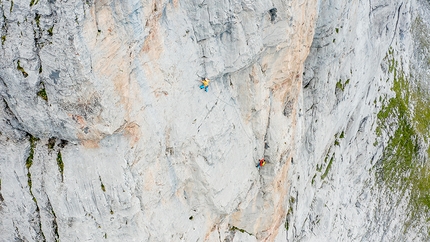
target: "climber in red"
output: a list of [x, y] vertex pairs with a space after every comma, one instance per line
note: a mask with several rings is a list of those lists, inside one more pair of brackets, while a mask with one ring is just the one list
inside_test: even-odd
[[265, 159], [263, 158], [259, 160], [259, 164], [255, 167], [260, 168], [266, 164]]

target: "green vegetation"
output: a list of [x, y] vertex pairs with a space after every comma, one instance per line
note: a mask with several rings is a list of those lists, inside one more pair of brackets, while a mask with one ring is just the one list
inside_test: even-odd
[[[428, 143], [429, 132], [430, 122], [430, 110], [428, 106], [430, 100], [428, 91], [429, 89], [424, 86], [418, 84], [414, 86], [414, 87], [410, 93], [411, 97], [411, 102], [415, 109], [412, 115], [413, 125], [416, 129], [418, 133], [422, 134], [423, 138], [425, 138], [426, 143]], [[427, 54], [430, 50], [430, 39], [428, 38], [430, 31], [428, 27], [420, 17], [417, 17], [413, 23], [412, 26], [414, 37], [417, 41], [417, 45], [416, 49], [419, 55], [425, 58], [421, 66], [415, 68], [420, 68], [429, 69], [430, 65], [430, 58], [428, 54]], [[418, 72], [414, 73], [419, 80], [428, 80], [430, 76], [427, 72]]]
[[339, 80], [336, 84], [336, 88], [341, 89], [343, 92], [344, 88], [345, 87], [343, 87], [341, 79], [339, 79]]
[[37, 13], [35, 15], [35, 21], [38, 28], [40, 28], [40, 19], [41, 15]]
[[[422, 134], [423, 139], [428, 146], [429, 142], [430, 116], [430, 110], [428, 104], [430, 103], [430, 99], [429, 88], [422, 85], [415, 85], [414, 93], [412, 91], [412, 102], [414, 105], [415, 111], [413, 114], [413, 124], [416, 129], [418, 133]], [[430, 33], [430, 29], [429, 28], [422, 19], [419, 15], [415, 20], [412, 25], [412, 30], [413, 36], [416, 41], [417, 45], [416, 50], [420, 56], [426, 58], [423, 62], [421, 66], [416, 67], [416, 69], [421, 69], [428, 70], [430, 66], [430, 56], [427, 54], [430, 50], [430, 40], [428, 37]], [[426, 71], [423, 72], [417, 71], [414, 74], [415, 79], [422, 80], [428, 80], [430, 76]], [[430, 150], [427, 149], [428, 156], [430, 156]]]
[[403, 70], [394, 57], [394, 51], [391, 47], [385, 59], [389, 65], [388, 71], [392, 76], [394, 97], [388, 100], [384, 100], [382, 107], [378, 115], [378, 126], [376, 129], [376, 135], [388, 137], [388, 142], [385, 147], [383, 154], [378, 166], [378, 176], [386, 187], [393, 192], [401, 192], [401, 196], [409, 194], [409, 198], [410, 222], [417, 219], [415, 216], [425, 216], [422, 212], [430, 213], [430, 165], [428, 158], [430, 154], [429, 150], [430, 120], [430, 97], [425, 88], [421, 87], [419, 83], [414, 85], [405, 77]]
[[238, 228], [238, 227], [233, 226], [229, 229], [232, 231], [238, 231], [242, 233], [248, 233], [246, 234], [252, 235], [252, 234], [243, 229]]
[[284, 225], [284, 226], [287, 231], [289, 230], [289, 227], [290, 219], [293, 213], [293, 206], [296, 200], [295, 197], [291, 196], [289, 200], [289, 206], [288, 211], [286, 215], [286, 219]]
[[312, 178], [311, 184], [313, 185], [315, 183], [315, 179], [317, 174], [314, 174], [314, 176]]
[[36, 141], [38, 141], [38, 139], [32, 136], [31, 135], [29, 139], [30, 143], [30, 150], [29, 155], [26, 160], [26, 168], [29, 169], [32, 165], [33, 160], [34, 156], [34, 150], [36, 146]]
[[[28, 179], [28, 184], [31, 195], [32, 193], [31, 189], [32, 187], [32, 182], [31, 178], [30, 167], [32, 166], [33, 162], [34, 155], [34, 151], [36, 147], [36, 141], [38, 141], [38, 139], [30, 135], [29, 142], [30, 140], [30, 148], [29, 155], [26, 160], [27, 175]], [[34, 196], [33, 195], [33, 200], [35, 200]]]
[[59, 170], [61, 174], [62, 180], [63, 180], [64, 164], [62, 160], [62, 158], [61, 151], [58, 151], [57, 157], [56, 159]]
[[[324, 159], [324, 164], [326, 164], [329, 158], [329, 154], [331, 150], [332, 147], [330, 147]], [[321, 172], [323, 167], [323, 164], [317, 164], [316, 166], [316, 170], [317, 172]], [[315, 175], [313, 179], [311, 180], [314, 181], [314, 179], [316, 175]]]
[[2, 35], [4, 36], [1, 36], [2, 45], [4, 45], [4, 43], [6, 40], [6, 35]]
[[54, 240], [55, 242], [59, 242], [58, 226], [57, 219], [56, 215], [49, 200], [48, 199], [51, 209], [51, 213], [53, 217], [53, 221], [51, 222], [53, 222], [52, 227], [54, 231]]
[[41, 98], [47, 102], [48, 102], [48, 99], [45, 88], [42, 88], [38, 93], [37, 91], [37, 96], [41, 97]]
[[40, 209], [38, 205], [37, 200], [32, 191], [32, 183], [30, 170], [29, 170], [33, 163], [34, 153], [34, 151], [36, 147], [36, 141], [38, 141], [40, 139], [33, 137], [31, 134], [29, 139], [30, 143], [30, 151], [26, 161], [27, 174], [28, 180], [29, 192], [36, 206], [36, 211], [39, 215], [39, 223], [38, 223], [40, 234], [42, 237], [42, 241], [46, 241], [46, 239], [42, 229], [42, 224], [40, 218]]
[[338, 139], [336, 138], [334, 142], [335, 147], [336, 146], [340, 146], [340, 143]]
[[26, 73], [24, 69], [20, 66], [20, 60], [18, 60], [17, 63], [17, 69], [22, 72], [22, 73], [25, 79], [28, 75], [28, 73]]
[[[328, 150], [324, 159], [324, 161], [323, 163], [319, 165], [317, 164], [316, 170], [319, 172], [322, 172], [323, 167], [325, 166], [325, 168], [324, 172], [321, 176], [321, 180], [325, 179], [331, 169], [333, 162], [335, 159], [335, 153], [331, 151], [334, 145], [335, 146], [339, 146], [340, 144], [340, 143], [337, 136], [338, 136], [338, 133], [334, 136], [335, 140], [333, 144]], [[316, 173], [312, 179], [311, 184], [313, 185], [315, 181], [316, 175]]]
[[40, 0], [31, 0], [30, 5], [31, 8], [32, 6], [37, 4], [39, 1]]
[[294, 204], [295, 202], [295, 198], [294, 197], [290, 197], [290, 201], [289, 199], [290, 204]]
[[[342, 132], [341, 137], [338, 138], [339, 133], [336, 133], [334, 137], [335, 138], [334, 145], [335, 146], [340, 146], [340, 143], [339, 138], [343, 138], [343, 130]], [[327, 157], [326, 158], [327, 160]]]
[[286, 216], [286, 220], [284, 224], [285, 229], [288, 231], [289, 229], [289, 224], [290, 216], [292, 215], [293, 211], [291, 204], [290, 206]]
[[46, 31], [48, 31], [49, 36], [53, 36], [53, 31], [54, 25]]
[[101, 188], [103, 192], [107, 192], [106, 191], [105, 187], [102, 181], [100, 176], [99, 175], [99, 179], [101, 183]]
[[322, 181], [324, 178], [325, 180], [325, 178], [328, 174], [332, 166], [332, 164], [334, 160], [335, 153], [333, 153], [327, 166], [324, 172], [321, 176]]
[[344, 131], [342, 131], [339, 137], [341, 139], [342, 139], [346, 136], [345, 135]]
[[347, 84], [349, 84], [350, 79], [347, 79], [343, 84], [341, 79], [340, 78], [339, 80], [336, 84], [336, 89], [338, 89], [342, 91], [343, 92]]
[[335, 32], [338, 33], [339, 33], [339, 28], [335, 28]]
[[11, 12], [12, 12], [14, 4], [13, 0], [12, 2], [11, 0], [10, 11]]
[[48, 143], [47, 145], [49, 150], [52, 150], [54, 147], [56, 142], [56, 138], [55, 137], [51, 137], [50, 139], [49, 137]]

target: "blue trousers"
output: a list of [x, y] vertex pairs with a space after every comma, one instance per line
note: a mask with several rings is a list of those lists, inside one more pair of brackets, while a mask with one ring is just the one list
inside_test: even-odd
[[208, 90], [208, 86], [205, 87], [203, 84], [200, 86], [200, 89], [205, 89], [206, 93]]

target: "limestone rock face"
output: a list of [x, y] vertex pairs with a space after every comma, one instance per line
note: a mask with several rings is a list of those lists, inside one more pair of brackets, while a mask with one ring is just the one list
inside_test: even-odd
[[[393, 81], [401, 75], [402, 80], [413, 79], [428, 72], [428, 64], [416, 59], [417, 51], [413, 46], [419, 41], [412, 27], [418, 19], [424, 19], [428, 27], [428, 4], [420, 1], [402, 1], [398, 2], [382, 1], [356, 2], [331, 1], [321, 3], [314, 39], [309, 56], [306, 60], [303, 77], [303, 100], [299, 116], [303, 115], [300, 143], [295, 161], [289, 171], [292, 186], [290, 190], [289, 208], [286, 219], [287, 237], [290, 241], [425, 241], [429, 239], [427, 222], [422, 221], [422, 211], [418, 213], [411, 212], [411, 203], [415, 203], [411, 190], [417, 187], [405, 186], [401, 188], [384, 187], [387, 173], [383, 164], [390, 143], [401, 121], [392, 116], [390, 125], [378, 136], [378, 131], [381, 127], [380, 111], [387, 107], [389, 98], [408, 99], [406, 85], [397, 91], [404, 91], [401, 98], [393, 90]], [[402, 185], [401, 170], [394, 182]], [[420, 71], [410, 71], [411, 66], [421, 66]], [[399, 146], [400, 151], [410, 144], [404, 142]], [[427, 84], [425, 77], [415, 79], [419, 82]], [[393, 162], [398, 163], [404, 162], [393, 155]], [[428, 147], [428, 143], [422, 142], [419, 146]], [[415, 109], [411, 104], [408, 112]]]
[[[410, 29], [419, 17], [423, 26], [429, 26], [429, 5], [421, 0], [392, 1], [240, 0], [150, 0], [99, 1], [9, 0], [0, 2], [0, 99], [0, 241], [346, 241], [424, 241], [429, 238], [424, 216], [411, 227], [403, 221], [412, 218], [406, 209], [411, 195], [392, 192], [381, 186], [377, 172], [390, 138], [390, 132], [378, 136], [378, 114], [393, 94], [393, 64], [399, 62], [405, 75], [428, 77], [426, 34], [416, 35]], [[211, 81], [207, 92], [199, 88], [204, 77]], [[259, 170], [256, 166], [260, 158], [266, 158], [267, 164]]]
[[[317, 11], [317, 1], [217, 1], [213, 0], [199, 1], [35, 1], [2, 1], [0, 80], [2, 126], [0, 163], [1, 195], [1, 240], [48, 241], [122, 240], [127, 241], [196, 241], [233, 240], [237, 241], [274, 240], [283, 224], [287, 207], [288, 182], [287, 175], [290, 161], [296, 151], [297, 109], [304, 61], [308, 55], [312, 40]], [[211, 80], [208, 93], [198, 87], [203, 76]], [[261, 169], [255, 167], [259, 159], [265, 157], [268, 164]]]

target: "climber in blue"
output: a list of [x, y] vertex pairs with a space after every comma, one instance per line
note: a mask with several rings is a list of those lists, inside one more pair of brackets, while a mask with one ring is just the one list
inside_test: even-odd
[[210, 80], [206, 78], [203, 78], [205, 79], [201, 80], [202, 84], [200, 87], [200, 89], [204, 89], [207, 93], [208, 89], [208, 88]]

